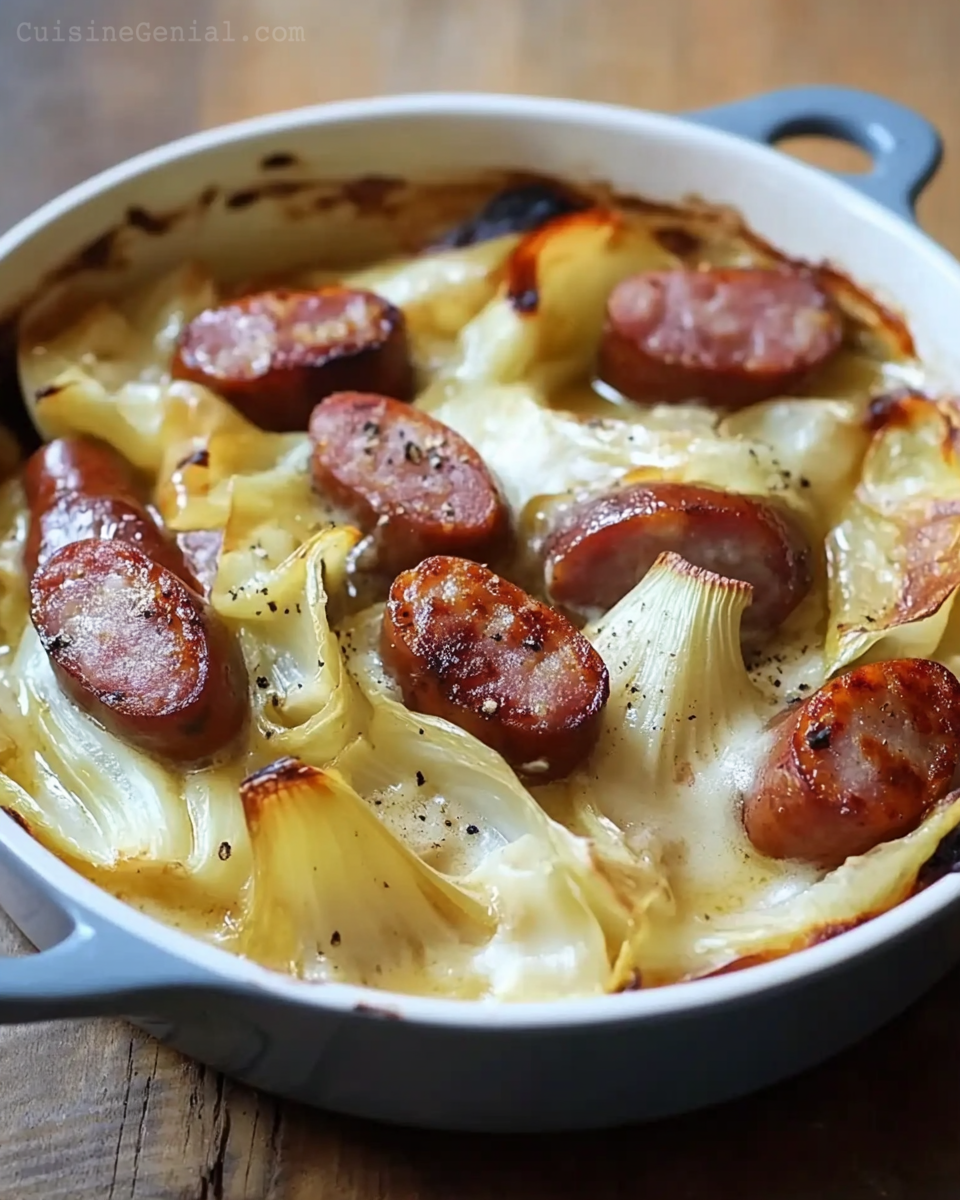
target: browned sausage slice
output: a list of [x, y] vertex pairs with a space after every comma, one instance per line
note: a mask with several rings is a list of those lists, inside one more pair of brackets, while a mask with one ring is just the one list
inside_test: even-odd
[[200, 383], [219, 393], [252, 422], [268, 431], [304, 431], [314, 406], [332, 393], [347, 390], [377, 391], [406, 400], [412, 394], [413, 378], [403, 314], [382, 297], [367, 291], [330, 286], [314, 292], [279, 290], [254, 294], [219, 308], [205, 311], [188, 324], [181, 335], [172, 368], [174, 377]]
[[843, 335], [841, 316], [810, 273], [793, 268], [763, 269], [715, 268], [648, 272], [623, 280], [609, 295], [606, 324], [601, 343], [598, 372], [602, 379], [627, 397], [639, 402], [700, 400], [732, 409], [795, 390], [808, 374], [838, 350]]
[[462, 559], [437, 556], [398, 576], [391, 589], [383, 620], [382, 649], [384, 663], [400, 686], [408, 708], [448, 719], [496, 750], [513, 766], [541, 780], [564, 776], [589, 753], [598, 735], [601, 712], [609, 696], [609, 677], [603, 661], [585, 637], [561, 615], [481, 565]]
[[71, 543], [53, 554], [31, 580], [31, 616], [62, 690], [107, 729], [149, 753], [183, 763], [204, 761], [228, 745], [242, 729], [248, 707], [246, 673], [240, 650], [215, 613], [176, 576], [125, 542], [92, 539]]
[[806, 594], [811, 584], [810, 547], [790, 514], [761, 499], [694, 484], [660, 481], [631, 485], [574, 506], [544, 544], [545, 579], [549, 595], [557, 603], [585, 614], [608, 610], [644, 576], [661, 552], [674, 551], [694, 565], [753, 585], [753, 604], [745, 611], [742, 628], [748, 640], [776, 629]]
[[313, 474], [317, 488], [349, 511], [365, 533], [375, 529], [379, 565], [394, 572], [412, 566], [428, 555], [441, 553], [485, 560], [496, 555], [510, 539], [509, 514], [493, 479], [478, 453], [453, 430], [421, 411], [384, 396], [347, 393], [333, 396], [316, 408], [309, 424], [313, 447]]
[[777, 728], [774, 745], [744, 804], [744, 826], [755, 848], [774, 858], [796, 858], [831, 867], [916, 828], [934, 803], [946, 794], [960, 757], [960, 683], [949, 670], [936, 663], [920, 659], [902, 659], [858, 667], [834, 679], [787, 716]]
[[165, 536], [139, 497], [139, 488], [131, 465], [107, 444], [89, 438], [75, 437], [55, 440], [36, 451], [24, 467], [23, 482], [30, 514], [30, 523], [24, 549], [24, 562], [30, 574], [65, 544], [89, 538], [129, 542], [192, 586], [198, 586], [175, 542]]

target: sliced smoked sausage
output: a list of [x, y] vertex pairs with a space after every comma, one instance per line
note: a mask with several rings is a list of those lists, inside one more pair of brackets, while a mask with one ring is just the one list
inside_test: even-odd
[[862, 666], [836, 677], [788, 715], [776, 728], [774, 744], [744, 804], [744, 824], [751, 841], [760, 852], [775, 858], [798, 858], [830, 868], [916, 828], [934, 803], [946, 794], [960, 758], [960, 682], [944, 666], [922, 659], [902, 659]]
[[539, 780], [562, 777], [589, 753], [598, 736], [601, 713], [610, 693], [606, 665], [585, 637], [564, 617], [483, 566], [463, 559], [437, 556], [398, 576], [391, 588], [382, 624], [382, 660], [399, 684], [407, 707], [454, 722], [499, 752], [512, 766]]
[[314, 406], [332, 393], [351, 389], [382, 392], [399, 399], [409, 399], [413, 388], [413, 375], [403, 314], [386, 300], [369, 291], [333, 286], [314, 291], [275, 290], [254, 294], [198, 315], [182, 332], [172, 366], [172, 376], [205, 385], [222, 396], [252, 422], [267, 431], [304, 431]]
[[576, 505], [566, 512], [544, 543], [545, 582], [551, 600], [588, 617], [609, 609], [643, 577], [663, 551], [673, 551], [695, 566], [753, 585], [753, 602], [743, 615], [744, 638], [752, 639], [773, 631], [807, 594], [811, 583], [810, 546], [791, 514], [761, 499], [695, 484], [656, 481], [630, 485]]
[[193, 587], [198, 586], [176, 543], [164, 534], [140, 498], [140, 489], [131, 465], [109, 445], [91, 438], [74, 437], [55, 440], [36, 451], [27, 462], [23, 474], [23, 484], [31, 517], [24, 549], [24, 563], [31, 574], [57, 550], [71, 542], [91, 538], [129, 542]]
[[246, 671], [239, 648], [216, 614], [174, 574], [126, 542], [91, 539], [71, 543], [52, 555], [31, 580], [31, 617], [63, 691], [107, 729], [149, 753], [185, 764], [205, 760], [224, 748], [241, 730], [248, 709]]
[[378, 564], [393, 573], [411, 566], [430, 555], [441, 553], [485, 560], [496, 555], [510, 539], [509, 514], [490, 473], [477, 452], [453, 430], [423, 412], [388, 397], [355, 393], [333, 395], [316, 408], [310, 421], [313, 477], [318, 490], [348, 510], [364, 532], [375, 531]]
[[785, 267], [773, 269], [727, 268], [651, 271], [623, 280], [610, 294], [597, 371], [602, 379], [626, 397], [639, 402], [698, 400], [733, 409], [795, 390], [811, 372], [839, 349], [843, 331], [841, 316], [810, 272]]

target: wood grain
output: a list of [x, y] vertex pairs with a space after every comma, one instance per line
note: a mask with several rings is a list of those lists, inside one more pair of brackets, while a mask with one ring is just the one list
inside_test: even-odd
[[[443, 89], [501, 90], [582, 97], [668, 110], [689, 109], [792, 83], [839, 82], [878, 90], [921, 109], [941, 127], [950, 148], [960, 146], [960, 4], [949, 0], [487, 0], [3, 0], [0, 12], [0, 144], [4, 166], [0, 221], [4, 227], [73, 182], [124, 157], [190, 130], [265, 111], [361, 94]], [[848, 1054], [801, 1079], [735, 1105], [652, 1127], [578, 1137], [525, 1139], [446, 1137], [386, 1129], [314, 1113], [253, 1093], [183, 1059], [118, 1022], [94, 1022], [0, 1030], [0, 1200], [233, 1200], [493, 1200], [667, 1196], [681, 1200], [952, 1200], [960, 1191], [960, 1072], [960, 972], [899, 1021]], [[217, 29], [218, 40], [178, 43], [52, 42], [56, 20], [63, 26], [183, 25]], [[960, 254], [960, 171], [951, 157], [919, 207], [926, 228]], [[845, 168], [857, 158], [845, 147], [804, 142], [803, 156]], [[23, 949], [13, 929], [0, 922], [0, 952]], [[46, 42], [18, 38], [20, 22], [51, 31]]]

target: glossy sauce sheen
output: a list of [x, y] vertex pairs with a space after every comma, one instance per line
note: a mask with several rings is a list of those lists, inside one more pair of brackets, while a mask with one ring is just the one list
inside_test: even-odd
[[30, 592], [32, 621], [47, 652], [60, 686], [77, 704], [109, 730], [151, 754], [186, 764], [209, 759], [233, 740], [243, 727], [248, 706], [246, 672], [239, 648], [216, 614], [176, 576], [125, 542], [93, 540], [74, 542], [55, 553], [32, 577]]
[[364, 532], [376, 531], [377, 561], [382, 568], [395, 572], [412, 566], [428, 555], [443, 553], [488, 561], [502, 551], [510, 539], [510, 517], [493, 478], [478, 454], [457, 433], [428, 415], [386, 396], [347, 393], [331, 397], [315, 409], [309, 425], [313, 447], [312, 470], [317, 489], [350, 512]]
[[558, 529], [549, 536], [544, 547], [545, 582], [551, 599], [581, 613], [609, 610], [640, 581], [663, 551], [675, 551], [691, 564], [753, 585], [753, 602], [744, 614], [742, 627], [746, 639], [759, 638], [776, 629], [807, 593], [811, 584], [810, 549], [804, 535], [790, 515], [761, 499], [692, 484], [658, 482], [630, 485], [579, 505], [565, 514]]
[[761, 269], [714, 268], [707, 270], [652, 271], [623, 280], [610, 295], [598, 363], [599, 376], [623, 395], [638, 402], [701, 400], [719, 406], [736, 408], [793, 391], [840, 347], [843, 331], [841, 316], [809, 273], [795, 268]]
[[172, 376], [205, 385], [220, 394], [253, 423], [272, 432], [305, 430], [314, 405], [335, 392], [351, 389], [380, 392], [408, 400], [414, 387], [403, 313], [381, 297], [368, 291], [332, 286], [312, 292], [277, 290], [250, 295], [228, 305], [205, 311], [188, 324], [181, 335], [172, 366]]
[[944, 666], [923, 659], [902, 659], [858, 667], [834, 679], [787, 716], [777, 728], [775, 743], [744, 805], [744, 822], [749, 837], [758, 851], [776, 858], [796, 858], [831, 867], [916, 828], [936, 801], [946, 795], [960, 758], [960, 683]]
[[31, 516], [24, 551], [25, 566], [31, 574], [60, 548], [75, 541], [91, 538], [123, 541], [135, 546], [194, 588], [197, 583], [178, 546], [162, 532], [140, 498], [136, 480], [130, 464], [106, 444], [92, 439], [78, 437], [55, 440], [36, 451], [25, 465], [22, 480]]
[[461, 559], [437, 556], [398, 576], [391, 589], [383, 620], [382, 649], [384, 664], [398, 682], [407, 707], [453, 721], [499, 752], [512, 766], [540, 780], [563, 777], [588, 754], [598, 737], [600, 716], [610, 691], [606, 666], [590, 644], [564, 617], [481, 565]]

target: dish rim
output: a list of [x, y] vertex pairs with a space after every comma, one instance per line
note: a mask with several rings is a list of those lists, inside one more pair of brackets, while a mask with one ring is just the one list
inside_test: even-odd
[[[6, 814], [0, 813], [4, 844], [73, 923], [73, 932], [98, 936], [97, 921], [104, 923], [99, 937], [118, 930], [190, 967], [201, 969], [205, 975], [163, 982], [164, 991], [221, 991], [265, 995], [304, 1007], [347, 1013], [360, 1011], [400, 1018], [413, 1024], [456, 1027], [471, 1030], [576, 1028], [688, 1015], [788, 988], [869, 954], [881, 952], [960, 901], [960, 875], [949, 875], [860, 926], [821, 943], [742, 970], [645, 990], [543, 1001], [509, 1002], [466, 1000], [410, 995], [345, 983], [309, 984], [270, 970], [143, 913], [90, 880], [43, 846]], [[240, 120], [179, 138], [134, 156], [71, 187], [40, 206], [0, 236], [0, 261], [73, 211], [142, 176], [244, 142], [306, 128], [408, 117], [535, 119], [657, 132], [682, 140], [718, 143], [734, 155], [770, 164], [797, 184], [836, 194], [839, 203], [882, 224], [914, 252], [933, 257], [932, 267], [951, 274], [960, 290], [960, 263], [922, 231], [842, 180], [768, 146], [696, 122], [695, 117], [662, 113], [615, 104], [495, 92], [436, 91], [322, 103]]]

